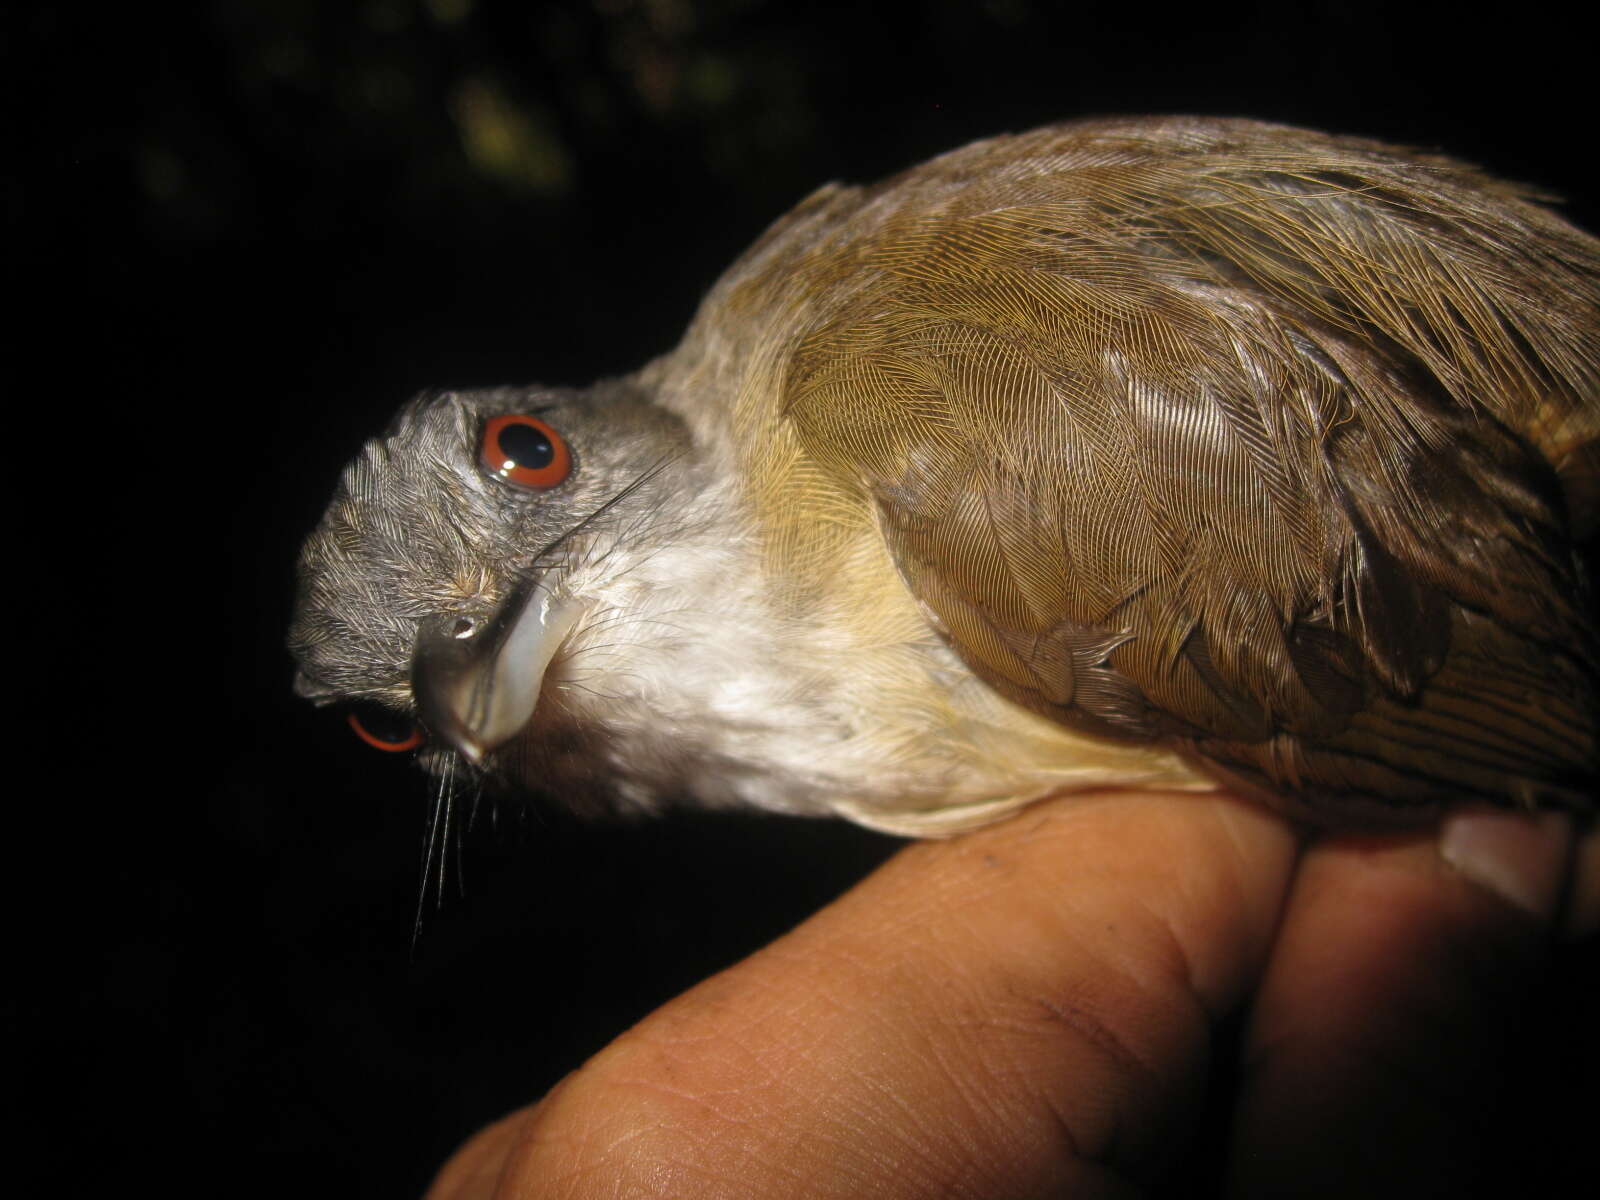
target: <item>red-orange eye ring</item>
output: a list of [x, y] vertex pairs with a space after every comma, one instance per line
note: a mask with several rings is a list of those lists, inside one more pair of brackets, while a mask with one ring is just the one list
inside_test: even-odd
[[368, 715], [375, 728], [370, 731], [355, 711], [347, 714], [347, 722], [360, 739], [375, 749], [392, 753], [398, 753], [415, 749], [424, 743], [425, 737], [421, 730], [401, 717], [388, 712], [382, 716]]
[[488, 473], [516, 487], [532, 490], [546, 490], [560, 484], [569, 476], [572, 466], [571, 454], [565, 441], [550, 425], [536, 417], [521, 414], [492, 417], [485, 426], [480, 445], [480, 464]]

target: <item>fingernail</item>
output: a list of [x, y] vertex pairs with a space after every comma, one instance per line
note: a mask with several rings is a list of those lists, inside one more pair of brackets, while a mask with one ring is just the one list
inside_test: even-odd
[[1443, 859], [1469, 879], [1539, 919], [1552, 918], [1560, 901], [1572, 847], [1572, 823], [1565, 814], [1554, 812], [1530, 814], [1485, 810], [1468, 810], [1453, 815], [1444, 822], [1439, 848]]

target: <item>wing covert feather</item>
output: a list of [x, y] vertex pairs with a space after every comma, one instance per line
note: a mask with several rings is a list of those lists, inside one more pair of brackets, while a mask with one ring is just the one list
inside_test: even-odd
[[968, 663], [1007, 697], [1074, 726], [1125, 737], [1176, 738], [1268, 782], [1405, 803], [1453, 793], [1577, 795], [1594, 773], [1594, 645], [1571, 547], [1600, 416], [1600, 259], [1593, 242], [1500, 184], [1442, 159], [1402, 159], [1368, 144], [1237, 122], [1070, 126], [968, 148], [867, 192], [849, 233], [824, 240], [805, 269], [825, 281], [787, 358], [782, 406], [806, 453], [828, 474], [871, 497], [903, 576]]

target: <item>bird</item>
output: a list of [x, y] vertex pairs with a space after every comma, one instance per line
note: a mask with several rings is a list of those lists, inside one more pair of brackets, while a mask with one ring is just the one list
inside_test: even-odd
[[870, 186], [824, 185], [774, 224], [709, 290], [678, 347], [635, 372], [581, 388], [535, 385], [429, 391], [411, 400], [349, 466], [302, 554], [290, 641], [297, 693], [320, 705], [365, 705], [353, 726], [372, 744], [586, 813], [643, 813], [675, 805], [838, 817], [907, 837], [954, 835], [1049, 796], [1101, 789], [1233, 790], [1315, 825], [1339, 828], [1425, 823], [1460, 805], [1594, 810], [1599, 659], [1587, 555], [1600, 498], [1600, 242], [1555, 213], [1546, 195], [1438, 154], [1255, 120], [1172, 116], [1085, 119], [974, 142]]

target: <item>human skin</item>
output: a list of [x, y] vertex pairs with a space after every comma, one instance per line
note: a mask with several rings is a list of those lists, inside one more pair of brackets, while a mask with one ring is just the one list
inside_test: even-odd
[[916, 843], [789, 935], [665, 1005], [560, 1083], [544, 1100], [480, 1132], [441, 1170], [429, 1200], [528, 1197], [1032, 1197], [1140, 1195], [1188, 1148], [1222, 1019], [1248, 1005], [1227, 1159], [1229, 1194], [1241, 1196], [1459, 1195], [1474, 1166], [1472, 1120], [1518, 1000], [1558, 939], [1589, 933], [1600, 923], [1600, 844], [1557, 814], [1462, 813], [1428, 833], [1311, 837], [1264, 808], [1224, 795], [1106, 793], [1044, 802], [1002, 823], [949, 841]]

